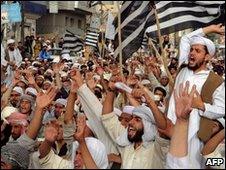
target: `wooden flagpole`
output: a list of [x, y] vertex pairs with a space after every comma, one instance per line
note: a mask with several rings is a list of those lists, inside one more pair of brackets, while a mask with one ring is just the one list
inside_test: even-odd
[[170, 84], [173, 85], [174, 81], [171, 74], [170, 73], [168, 69], [167, 63], [167, 59], [165, 54], [165, 50], [163, 48], [163, 43], [161, 37], [160, 26], [158, 17], [156, 8], [154, 5], [154, 10], [156, 21], [158, 36], [159, 38], [160, 48], [162, 52], [162, 53], [161, 57], [165, 68], [165, 70], [169, 78]]
[[122, 49], [121, 34], [121, 15], [120, 10], [119, 1], [117, 1], [118, 15], [118, 35], [119, 47], [118, 45], [119, 49], [119, 62], [121, 70], [121, 73], [123, 73], [122, 68]]

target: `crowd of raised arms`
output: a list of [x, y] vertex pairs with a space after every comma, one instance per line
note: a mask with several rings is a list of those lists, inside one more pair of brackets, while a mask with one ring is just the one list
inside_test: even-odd
[[[86, 54], [75, 61], [67, 54], [62, 54], [59, 61], [52, 59], [49, 50], [56, 46], [56, 40], [46, 40], [42, 37], [27, 36], [24, 44], [8, 38], [6, 45], [1, 44], [1, 169], [115, 169], [164, 169], [185, 168], [189, 169], [216, 168], [225, 168], [225, 107], [224, 56], [220, 59], [216, 57], [217, 49], [212, 41], [206, 37], [210, 34], [218, 34], [223, 37], [226, 29], [220, 24], [200, 28], [181, 37], [177, 54], [170, 52], [170, 41], [169, 36], [164, 36], [163, 46], [167, 55], [167, 62], [165, 68], [160, 56], [153, 54], [136, 52], [122, 66], [112, 56], [112, 52], [106, 52], [104, 57], [97, 57], [95, 53]], [[224, 161], [219, 164], [210, 164], [213, 159]], [[57, 46], [62, 47], [63, 38]]]

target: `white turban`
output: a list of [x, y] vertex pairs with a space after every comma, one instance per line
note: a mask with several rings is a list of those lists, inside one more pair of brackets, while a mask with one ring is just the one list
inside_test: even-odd
[[11, 39], [10, 39], [8, 40], [7, 41], [7, 45], [14, 43], [15, 43], [15, 40]]
[[152, 83], [148, 80], [146, 79], [145, 79], [141, 81], [142, 86], [143, 85], [147, 85]]
[[13, 113], [16, 112], [18, 112], [18, 109], [14, 107], [8, 106], [6, 106], [1, 112], [1, 120], [2, 120], [8, 123], [9, 122], [5, 119], [8, 117]]
[[67, 104], [67, 100], [62, 98], [60, 98], [56, 100], [55, 103], [55, 104], [59, 104], [64, 105], [65, 108]]
[[[143, 123], [144, 135], [143, 133], [142, 140], [144, 144], [145, 144], [150, 141], [153, 141], [157, 133], [157, 132], [155, 124], [155, 120], [152, 112], [148, 107], [144, 106], [139, 106], [133, 109], [133, 115], [135, 115], [141, 118]], [[117, 138], [116, 141], [118, 145], [123, 146], [127, 146], [131, 144], [129, 140], [128, 139], [128, 127], [122, 134], [122, 135]]]
[[[94, 161], [99, 169], [107, 169], [108, 165], [108, 159], [107, 155], [106, 148], [103, 143], [99, 140], [95, 138], [91, 137], [86, 137], [85, 139], [87, 147]], [[76, 151], [79, 145], [77, 141], [74, 141], [72, 147], [72, 162], [74, 162]]]
[[28, 92], [32, 94], [33, 95], [37, 96], [37, 90], [35, 88], [29, 87], [25, 90], [25, 94], [29, 93]]
[[210, 40], [206, 38], [201, 36], [196, 35], [192, 37], [191, 38], [190, 45], [199, 44], [206, 46], [210, 55], [213, 56], [214, 56], [215, 52], [215, 47], [214, 43]]
[[69, 54], [67, 52], [66, 54], [62, 54], [61, 58], [62, 56], [62, 59], [71, 60], [71, 58]]
[[25, 94], [24, 93], [22, 88], [17, 86], [13, 88], [13, 91], [15, 91], [21, 95]]
[[72, 68], [76, 68], [79, 69], [81, 64], [77, 63], [74, 63], [72, 67]]
[[101, 88], [99, 89], [103, 90], [103, 87], [99, 84], [97, 84], [96, 87]]
[[61, 77], [67, 77], [68, 75], [68, 73], [63, 71], [61, 72], [60, 73]]
[[140, 76], [138, 75], [143, 75], [143, 71], [140, 69], [136, 68], [134, 74]]
[[131, 114], [131, 116], [135, 107], [133, 106], [124, 106], [122, 113], [123, 112], [124, 113]]

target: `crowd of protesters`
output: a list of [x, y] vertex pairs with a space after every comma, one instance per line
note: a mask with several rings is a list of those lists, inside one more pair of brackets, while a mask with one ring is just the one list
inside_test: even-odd
[[[59, 62], [52, 60], [48, 51], [56, 46], [55, 41], [46, 40], [42, 37], [27, 36], [24, 45], [20, 42], [16, 43], [14, 39], [9, 39], [5, 48], [1, 43], [1, 169], [8, 169], [88, 169], [114, 169], [118, 168], [127, 169], [202, 168], [224, 168], [225, 163], [225, 106], [224, 61], [215, 58], [216, 49], [214, 43], [204, 36], [213, 33], [224, 36], [224, 26], [218, 24], [201, 28], [181, 37], [178, 52], [171, 53], [168, 36], [165, 36], [163, 45], [167, 55], [167, 71], [160, 57], [146, 53], [136, 53], [122, 66], [112, 57], [113, 51], [106, 52], [106, 58], [98, 57], [91, 53], [72, 62], [69, 54], [62, 54]], [[207, 164], [211, 157], [224, 160], [222, 164]], [[56, 45], [62, 47], [63, 39]]]

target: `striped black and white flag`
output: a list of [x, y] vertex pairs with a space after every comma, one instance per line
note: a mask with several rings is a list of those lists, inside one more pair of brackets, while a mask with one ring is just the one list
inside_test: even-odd
[[83, 42], [79, 37], [68, 31], [67, 32], [64, 37], [63, 40], [64, 38], [64, 42], [62, 48], [62, 54], [66, 53], [70, 53], [70, 51], [72, 51], [77, 53], [83, 50], [84, 43]]
[[100, 1], [88, 1], [88, 5], [89, 7], [93, 7], [93, 6], [103, 3]]
[[[225, 1], [155, 1], [155, 4], [158, 15], [159, 21], [160, 22], [161, 34], [164, 35], [179, 31], [190, 28], [198, 29], [196, 28], [204, 27], [211, 24], [217, 24], [225, 21]], [[157, 28], [155, 20], [150, 20], [149, 25], [149, 26], [146, 31], [148, 36], [152, 37], [156, 37], [157, 35]]]
[[[135, 52], [141, 47], [145, 31], [148, 26], [147, 24], [149, 19], [154, 15], [154, 11], [152, 7], [153, 6], [153, 2], [149, 1], [124, 1], [121, 8], [120, 13], [121, 11], [121, 31], [122, 51], [123, 61], [124, 63], [127, 59], [131, 57], [134, 52]], [[114, 43], [115, 50], [113, 55], [117, 58], [119, 56], [118, 29], [117, 18], [116, 16], [114, 23], [116, 29], [116, 33]]]
[[148, 46], [148, 37], [144, 36], [146, 37], [143, 37], [142, 43], [141, 46], [142, 49], [146, 49]]
[[90, 30], [87, 30], [86, 36], [85, 39], [85, 45], [95, 47], [93, 48], [98, 48], [98, 42], [99, 36], [99, 32]]

